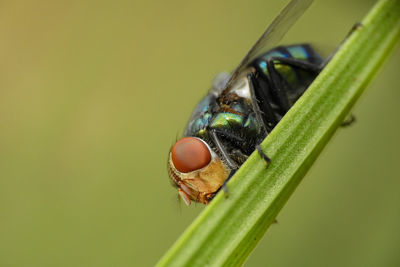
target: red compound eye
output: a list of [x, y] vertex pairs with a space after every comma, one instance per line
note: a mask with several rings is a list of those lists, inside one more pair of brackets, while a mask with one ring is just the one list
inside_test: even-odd
[[172, 161], [175, 167], [179, 172], [186, 173], [196, 170], [200, 169], [208, 165], [211, 160], [211, 155], [209, 150], [207, 146], [204, 142], [197, 138], [193, 137], [184, 137], [177, 141], [174, 145], [171, 150], [171, 155]]

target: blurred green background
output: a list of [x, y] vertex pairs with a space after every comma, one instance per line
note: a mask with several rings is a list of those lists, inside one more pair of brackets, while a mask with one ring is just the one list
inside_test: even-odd
[[[204, 207], [200, 205], [185, 206], [177, 201], [176, 190], [169, 185], [165, 162], [169, 148], [181, 133], [194, 105], [206, 92], [214, 75], [220, 71], [232, 69], [287, 1], [280, 0], [222, 1], [117, 1], [1, 1], [0, 7], [0, 266], [153, 266]], [[400, 53], [398, 48], [357, 104], [353, 112], [359, 121], [351, 127], [339, 130], [278, 217], [278, 224], [273, 225], [248, 260], [245, 266], [400, 266], [400, 230], [400, 176], [398, 168], [400, 145], [399, 105], [400, 97], [399, 83]], [[360, 21], [375, 1], [320, 1], [316, 2], [285, 38], [285, 43], [313, 42], [330, 51], [341, 41], [355, 22]]]

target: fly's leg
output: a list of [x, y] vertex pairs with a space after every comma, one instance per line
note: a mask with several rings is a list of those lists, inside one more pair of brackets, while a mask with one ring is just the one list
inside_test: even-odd
[[218, 136], [217, 131], [216, 129], [210, 129], [211, 137], [218, 150], [219, 150], [222, 156], [229, 167], [230, 169], [234, 169], [237, 170], [238, 168], [238, 166], [235, 161], [231, 158], [226, 150], [223, 145]]
[[270, 88], [271, 92], [276, 98], [278, 102], [279, 106], [285, 114], [290, 108], [291, 106], [287, 94], [288, 86], [290, 89], [290, 87], [280, 74], [275, 68], [275, 64], [276, 64], [274, 60], [280, 60], [280, 56], [279, 58], [272, 58], [268, 60], [267, 61], [267, 68], [270, 78], [270, 80], [269, 78], [271, 84]]
[[311, 72], [318, 74], [322, 70], [319, 64], [312, 63], [307, 61], [294, 58], [280, 57], [272, 57], [267, 60], [267, 67], [269, 74], [269, 78], [271, 85], [270, 91], [276, 99], [283, 113], [286, 113], [291, 107], [294, 103], [290, 103], [287, 93], [288, 91], [292, 91], [292, 87], [281, 75], [278, 71], [275, 66], [278, 65], [286, 65], [298, 69], [302, 69], [306, 71]]
[[261, 146], [258, 144], [257, 146], [256, 144], [256, 148], [259, 154], [264, 160], [268, 165], [271, 161], [271, 160], [262, 150]]
[[313, 63], [303, 60], [294, 58], [280, 57], [272, 57], [267, 60], [267, 67], [269, 74], [269, 78], [271, 85], [270, 91], [276, 99], [281, 109], [284, 114], [290, 109], [293, 103], [291, 103], [286, 92], [293, 91], [292, 86], [284, 79], [275, 66], [278, 65], [284, 65], [304, 70], [308, 72], [318, 74], [321, 70], [321, 65]]
[[[226, 197], [228, 197], [228, 192], [227, 183], [232, 177], [236, 172], [239, 169], [232, 169], [226, 180], [224, 182], [221, 187], [217, 192], [222, 188], [224, 192]], [[249, 157], [238, 151], [236, 151], [237, 156], [243, 159], [247, 159]]]
[[228, 197], [228, 194], [227, 183], [235, 173], [239, 167], [229, 155], [228, 153], [221, 142], [218, 136], [216, 129], [212, 129], [210, 131], [211, 133], [211, 137], [214, 143], [231, 170], [231, 171], [227, 178], [219, 189], [215, 193], [215, 194], [219, 192], [221, 188], [222, 188], [225, 193], [225, 197]]
[[[242, 143], [246, 141], [243, 138], [232, 132], [225, 131], [221, 129], [212, 129], [210, 131], [211, 133], [211, 137], [218, 150], [219, 150], [223, 158], [231, 170], [227, 178], [222, 185], [217, 191], [215, 194], [218, 193], [221, 188], [225, 192], [225, 196], [228, 197], [228, 194], [227, 183], [236, 172], [237, 171], [239, 167], [237, 163], [233, 160], [224, 147], [221, 141], [219, 136], [222, 135], [226, 138], [232, 140], [232, 142], [238, 142]], [[240, 161], [245, 161], [248, 157], [239, 151], [234, 152], [238, 158], [240, 158], [239, 162]]]
[[237, 169], [232, 169], [227, 178], [222, 185], [217, 191], [216, 193], [218, 193], [222, 187], [223, 192], [224, 190], [225, 196], [227, 199], [229, 196], [228, 188], [227, 186], [227, 182], [232, 178], [235, 173], [236, 173]]
[[356, 121], [356, 117], [352, 114], [351, 114], [341, 123], [341, 127], [346, 127], [350, 126]]
[[234, 148], [228, 153], [220, 140], [221, 136], [226, 140], [228, 140], [232, 144], [239, 144], [245, 147], [254, 145], [254, 140], [248, 140], [244, 138], [239, 134], [235, 131], [231, 131], [223, 129], [212, 129], [210, 130], [212, 138], [218, 149], [221, 153], [225, 161], [231, 169], [238, 169], [241, 164], [249, 157], [239, 149]]
[[247, 77], [249, 82], [249, 87], [252, 106], [255, 113], [256, 118], [261, 127], [263, 131], [264, 129], [267, 133], [271, 131], [278, 122], [280, 120], [276, 116], [275, 112], [272, 107], [270, 101], [267, 100], [270, 99], [268, 93], [270, 92], [266, 92], [267, 88], [262, 88], [259, 84], [256, 78], [255, 73], [249, 73]]
[[[248, 76], [249, 86], [253, 109], [255, 113], [257, 121], [267, 133], [267, 129], [272, 128], [276, 125], [275, 121], [272, 122], [271, 125], [266, 125], [264, 121], [262, 116], [273, 119], [275, 118], [275, 114], [271, 105], [269, 101], [265, 98], [260, 99], [260, 102], [256, 97], [256, 91], [261, 92], [265, 91], [260, 87], [258, 83], [254, 73], [249, 73]], [[256, 146], [256, 148], [260, 156], [264, 159], [266, 163], [270, 163], [271, 161], [269, 157], [264, 153], [258, 143]], [[262, 105], [264, 112], [261, 111], [259, 105]], [[257, 141], [261, 142], [262, 140]]]
[[[285, 91], [291, 89], [291, 87], [285, 79], [280, 74], [275, 67], [276, 64], [283, 64], [311, 72], [319, 73], [321, 69], [319, 65], [306, 61], [293, 58], [279, 57], [273, 57], [267, 61], [267, 66], [270, 77], [270, 86], [264, 87], [260, 86], [256, 77], [254, 76], [258, 73], [249, 73], [247, 77], [249, 82], [250, 93], [254, 112], [257, 120], [265, 131], [268, 133], [273, 129], [280, 120], [276, 115], [276, 111], [273, 110], [268, 94], [274, 96], [285, 114], [292, 106]], [[256, 148], [261, 157], [265, 160], [266, 163], [270, 163], [271, 159], [264, 153], [258, 143]], [[262, 139], [257, 142], [260, 143]]]

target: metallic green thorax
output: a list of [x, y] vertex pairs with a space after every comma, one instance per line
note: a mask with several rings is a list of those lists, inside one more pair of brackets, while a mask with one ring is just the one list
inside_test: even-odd
[[211, 124], [210, 123], [211, 128], [218, 128], [233, 127], [231, 128], [241, 127], [245, 129], [245, 132], [256, 134], [259, 126], [254, 114], [254, 113], [248, 114], [250, 115], [246, 118], [242, 115], [232, 113], [228, 112], [221, 112], [223, 113], [218, 113], [214, 118]]

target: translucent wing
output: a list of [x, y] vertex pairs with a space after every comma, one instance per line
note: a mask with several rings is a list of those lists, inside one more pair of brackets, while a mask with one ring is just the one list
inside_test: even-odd
[[249, 51], [236, 68], [232, 74], [225, 87], [224, 92], [228, 91], [231, 86], [233, 85], [240, 74], [247, 66], [251, 61], [272, 48], [278, 43], [292, 26], [301, 16], [308, 8], [311, 4], [313, 0], [291, 0], [285, 7], [277, 16]]

